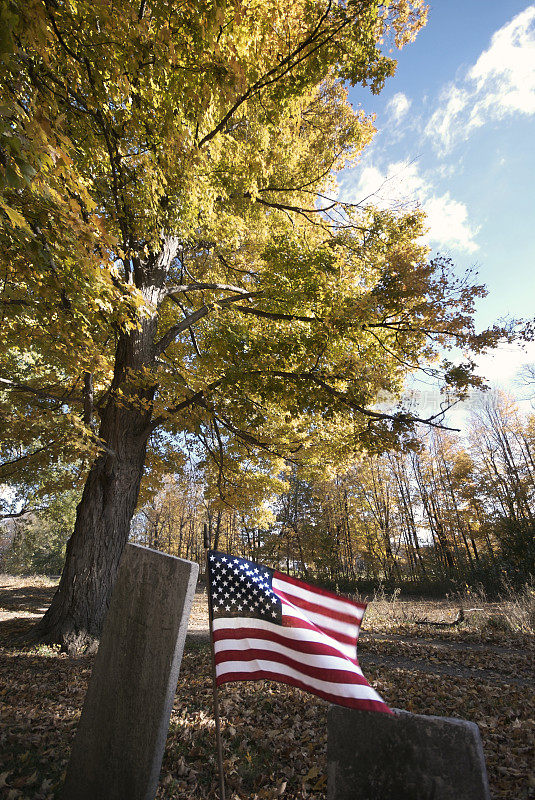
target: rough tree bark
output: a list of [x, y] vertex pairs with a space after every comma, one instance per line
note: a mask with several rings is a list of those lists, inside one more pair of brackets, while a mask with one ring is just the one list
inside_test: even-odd
[[[60, 644], [71, 653], [91, 650], [99, 636], [110, 599], [121, 555], [128, 540], [131, 520], [135, 510], [145, 463], [147, 444], [151, 430], [152, 404], [157, 387], [156, 381], [147, 381], [147, 368], [153, 372], [156, 361], [155, 344], [159, 317], [156, 309], [152, 316], [144, 318], [137, 329], [119, 335], [115, 356], [114, 375], [107, 398], [102, 408], [99, 435], [103, 449], [91, 467], [77, 511], [74, 531], [67, 545], [66, 560], [58, 589], [47, 612], [37, 626], [36, 633], [40, 639]], [[163, 298], [165, 277], [176, 253], [176, 247], [168, 244], [165, 250], [139, 271], [138, 286], [155, 310]]]

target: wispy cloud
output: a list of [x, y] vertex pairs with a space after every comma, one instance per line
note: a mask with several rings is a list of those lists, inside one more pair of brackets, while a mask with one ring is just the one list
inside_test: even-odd
[[475, 252], [479, 248], [476, 240], [477, 230], [469, 222], [468, 210], [465, 204], [451, 197], [449, 192], [437, 194], [431, 181], [420, 172], [417, 162], [394, 162], [389, 164], [384, 171], [375, 166], [369, 164], [360, 169], [357, 183], [350, 177], [342, 182], [341, 188], [344, 199], [360, 203], [364, 202], [382, 207], [402, 209], [418, 206], [426, 213], [429, 230], [426, 237], [430, 244], [444, 248], [454, 248], [469, 253]]
[[390, 123], [396, 125], [400, 123], [402, 119], [404, 119], [410, 108], [411, 104], [411, 100], [402, 92], [398, 92], [389, 100], [386, 106], [386, 110]]
[[432, 115], [425, 129], [425, 134], [432, 139], [437, 150], [449, 151], [457, 141], [468, 138], [474, 130], [493, 120], [501, 120], [512, 114], [535, 115], [535, 5], [531, 5], [493, 34], [489, 48], [480, 55], [475, 64], [468, 69], [462, 79], [446, 86], [441, 95], [439, 106]]

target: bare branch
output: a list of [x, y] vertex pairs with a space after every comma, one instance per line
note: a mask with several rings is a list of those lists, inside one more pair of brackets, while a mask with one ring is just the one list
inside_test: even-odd
[[260, 296], [261, 292], [247, 292], [242, 294], [225, 298], [205, 304], [198, 309], [183, 320], [170, 328], [154, 346], [154, 352], [157, 357], [184, 331], [204, 317], [217, 306], [223, 307], [240, 300], [250, 297]]
[[171, 296], [176, 294], [200, 290], [227, 291], [232, 291], [244, 295], [249, 293], [249, 290], [243, 288], [238, 286], [216, 283], [211, 283], [197, 282], [192, 284], [170, 285], [166, 293], [166, 296]]

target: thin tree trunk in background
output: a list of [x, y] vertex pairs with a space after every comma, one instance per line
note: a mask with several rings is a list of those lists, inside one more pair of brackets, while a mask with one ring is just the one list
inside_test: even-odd
[[217, 515], [215, 533], [213, 544], [213, 549], [218, 551], [219, 545], [220, 533], [222, 513], [219, 509]]
[[355, 566], [355, 562], [352, 542], [351, 537], [351, 532], [349, 516], [348, 494], [346, 486], [344, 486], [343, 494], [344, 500], [344, 515], [346, 532], [347, 542], [347, 549], [349, 565], [349, 569], [348, 576], [355, 580], [356, 580]]
[[446, 462], [445, 454], [441, 451], [440, 456], [442, 470], [443, 482], [449, 494], [454, 511], [458, 529], [460, 533], [466, 551], [470, 566], [470, 570], [474, 571], [474, 561], [466, 535], [463, 521], [461, 517], [454, 489], [453, 485], [451, 472]]

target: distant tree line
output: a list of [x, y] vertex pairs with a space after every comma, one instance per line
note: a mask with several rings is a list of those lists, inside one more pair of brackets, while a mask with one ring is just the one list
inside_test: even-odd
[[535, 414], [521, 415], [513, 401], [502, 395], [489, 395], [472, 414], [466, 439], [446, 431], [430, 431], [422, 438], [420, 449], [361, 457], [345, 470], [330, 474], [317, 468], [292, 468], [286, 478], [286, 488], [268, 504], [244, 511], [205, 497], [201, 474], [174, 478], [137, 516], [133, 535], [147, 544], [184, 557], [202, 560], [202, 525], [208, 522], [212, 546], [262, 561], [308, 579], [348, 590], [382, 584], [420, 591], [431, 589], [443, 590], [477, 584], [493, 589], [507, 583], [522, 583], [535, 573]]
[[[419, 449], [360, 457], [343, 470], [291, 467], [278, 493], [261, 502], [261, 493], [242, 498], [242, 503], [231, 507], [207, 487], [207, 471], [202, 465], [166, 477], [161, 489], [142, 505], [134, 519], [130, 538], [150, 547], [203, 563], [203, 526], [207, 523], [212, 547], [251, 558], [342, 591], [369, 590], [381, 584], [417, 592], [449, 590], [479, 584], [498, 591], [505, 583], [521, 584], [535, 573], [535, 414], [521, 415], [515, 403], [504, 395], [491, 394], [472, 413], [466, 438], [440, 429], [424, 434]], [[45, 512], [15, 523], [15, 534], [4, 558], [4, 567], [13, 571], [59, 572], [74, 507], [72, 492], [64, 501], [57, 500]]]
[[280, 498], [277, 525], [265, 536], [264, 555], [296, 572], [341, 588], [372, 588], [380, 583], [421, 591], [433, 588], [444, 591], [479, 584], [494, 589], [528, 580], [535, 572], [534, 518], [535, 480], [535, 416], [521, 417], [513, 404], [502, 397], [492, 397], [473, 415], [467, 440], [446, 432], [434, 431], [423, 438], [421, 449], [407, 453], [389, 453], [359, 460], [344, 473], [328, 477], [290, 475], [288, 492]]

